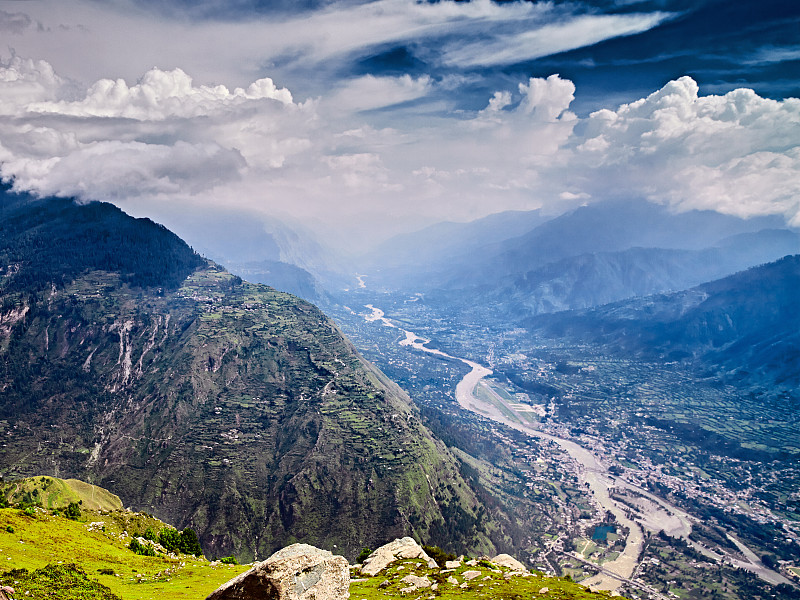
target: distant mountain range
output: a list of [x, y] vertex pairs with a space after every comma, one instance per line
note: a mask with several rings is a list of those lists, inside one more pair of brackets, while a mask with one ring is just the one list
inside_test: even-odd
[[479, 502], [475, 491], [460, 473], [461, 464], [421, 423], [407, 396], [357, 353], [332, 322], [313, 305], [265, 286], [248, 283], [197, 255], [173, 233], [146, 219], [133, 219], [111, 205], [13, 194], [3, 185], [0, 194], [0, 422], [4, 442], [0, 450], [0, 473], [5, 476], [49, 475], [80, 478], [113, 489], [126, 504], [197, 531], [207, 552], [216, 556], [234, 553], [242, 560], [263, 557], [296, 538], [325, 547], [336, 546], [352, 558], [361, 549], [407, 533], [461, 552], [490, 552], [507, 544], [500, 521]]
[[[382, 288], [424, 294], [423, 302], [435, 309], [465, 320], [511, 324], [538, 314], [591, 307], [628, 298], [689, 288], [800, 251], [800, 234], [785, 227], [779, 218], [768, 217], [746, 220], [709, 211], [695, 211], [673, 214], [666, 207], [642, 201], [627, 200], [592, 204], [548, 220], [536, 211], [529, 213], [504, 213], [467, 224], [445, 224], [391, 240], [372, 258], [377, 266], [366, 281]], [[519, 235], [520, 230], [532, 226], [529, 230]]]
[[691, 360], [710, 375], [761, 387], [779, 395], [784, 391], [796, 396], [800, 378], [800, 255], [793, 255], [682, 292], [656, 295], [615, 303], [582, 311], [569, 311], [532, 318], [525, 323], [534, 334], [598, 346], [610, 354], [631, 354], [659, 360]]

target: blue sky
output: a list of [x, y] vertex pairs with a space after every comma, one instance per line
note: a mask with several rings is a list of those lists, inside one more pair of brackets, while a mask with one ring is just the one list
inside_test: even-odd
[[295, 220], [319, 232], [370, 241], [442, 219], [464, 220], [507, 209], [543, 208], [553, 212], [620, 194], [666, 203], [677, 209], [709, 208], [737, 215], [780, 214], [797, 226], [800, 219], [800, 10], [794, 2], [662, 1], [570, 2], [418, 2], [410, 0], [307, 1], [0, 0], [0, 172], [23, 189], [114, 201], [127, 210], [172, 223], [184, 210], [225, 210]]

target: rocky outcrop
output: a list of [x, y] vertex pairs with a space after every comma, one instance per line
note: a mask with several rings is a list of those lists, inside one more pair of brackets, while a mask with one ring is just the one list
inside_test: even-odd
[[519, 561], [507, 554], [499, 554], [490, 561], [499, 566], [508, 568], [514, 571], [519, 571], [526, 572], [527, 568]]
[[374, 576], [390, 564], [397, 560], [419, 558], [425, 560], [429, 568], [437, 568], [437, 564], [422, 548], [415, 540], [409, 537], [405, 537], [393, 541], [375, 550], [364, 562], [361, 568], [361, 573], [370, 576]]
[[227, 582], [208, 596], [206, 600], [343, 600], [349, 597], [349, 587], [350, 583], [349, 566], [345, 558], [306, 544], [293, 544], [277, 552], [264, 561], [255, 565], [248, 571]]

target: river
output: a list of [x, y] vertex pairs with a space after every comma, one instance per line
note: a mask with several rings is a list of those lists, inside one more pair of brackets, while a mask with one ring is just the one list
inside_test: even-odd
[[[429, 340], [399, 327], [386, 318], [384, 311], [370, 304], [365, 306], [372, 312], [364, 318], [369, 322], [381, 321], [383, 325], [403, 332], [405, 338], [398, 343], [430, 354], [463, 362], [472, 369], [456, 385], [456, 399], [462, 408], [501, 423], [533, 437], [548, 440], [558, 445], [579, 465], [578, 474], [582, 483], [587, 484], [599, 509], [611, 512], [619, 525], [628, 529], [625, 548], [617, 559], [603, 564], [605, 571], [581, 582], [592, 590], [615, 591], [635, 575], [644, 544], [643, 526], [627, 516], [626, 508], [610, 498], [610, 490], [615, 487], [625, 487], [650, 500], [655, 508], [644, 512], [643, 522], [653, 531], [663, 529], [673, 536], [683, 538], [698, 551], [715, 560], [722, 560], [721, 555], [689, 539], [692, 517], [685, 512], [646, 490], [611, 475], [605, 465], [590, 451], [572, 440], [546, 433], [526, 424], [524, 419], [512, 420], [493, 403], [481, 399], [474, 394], [475, 390], [485, 377], [494, 374], [491, 369], [467, 359], [450, 355], [440, 350], [426, 347]], [[755, 573], [770, 584], [789, 583], [785, 577], [763, 565], [756, 555], [737, 540], [733, 540], [748, 560], [731, 559], [734, 565]], [[501, 398], [495, 397], [513, 415], [517, 411]], [[491, 388], [486, 386], [487, 391], [493, 395]]]

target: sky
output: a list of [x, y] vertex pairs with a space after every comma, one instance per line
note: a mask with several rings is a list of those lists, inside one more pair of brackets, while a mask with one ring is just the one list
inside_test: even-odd
[[650, 0], [583, 1], [237, 0], [0, 0], [0, 175], [21, 190], [113, 202], [135, 216], [148, 216], [190, 237], [208, 234], [208, 227], [193, 229], [186, 224], [202, 215], [239, 215], [253, 222], [281, 220], [341, 249], [359, 252], [389, 236], [444, 220], [466, 221], [500, 211], [537, 209], [556, 214], [581, 204], [622, 197], [665, 203], [676, 210], [709, 209], [740, 216], [779, 215], [800, 227], [800, 9], [794, 1]]

